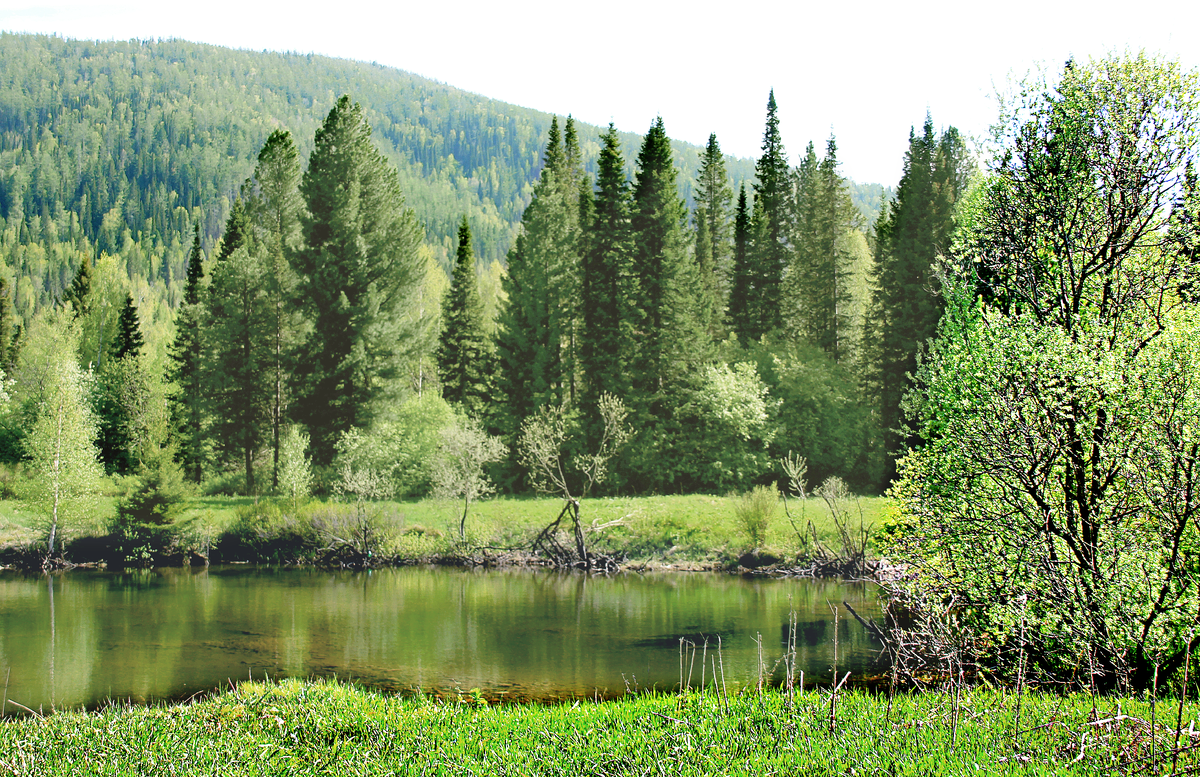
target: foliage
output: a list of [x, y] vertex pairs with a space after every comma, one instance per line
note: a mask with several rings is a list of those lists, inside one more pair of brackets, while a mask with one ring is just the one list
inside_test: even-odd
[[469, 414], [478, 415], [483, 409], [488, 395], [487, 382], [489, 356], [483, 328], [483, 310], [478, 290], [476, 267], [468, 221], [465, 215], [459, 229], [457, 256], [450, 288], [443, 301], [442, 328], [438, 353], [439, 375], [443, 390], [443, 397], [450, 402], [460, 404]]
[[45, 324], [51, 348], [41, 374], [41, 385], [35, 398], [37, 409], [33, 424], [25, 443], [33, 477], [26, 484], [23, 499], [42, 515], [47, 541], [47, 559], [54, 557], [58, 533], [91, 507], [102, 473], [93, 443], [96, 433], [96, 424], [86, 401], [85, 379], [74, 358], [79, 333], [67, 313], [51, 314]]
[[894, 199], [875, 227], [874, 285], [871, 298], [870, 326], [865, 334], [869, 389], [879, 409], [879, 449], [884, 461], [884, 481], [891, 481], [895, 471], [895, 459], [907, 441], [902, 431], [901, 399], [911, 386], [911, 375], [916, 372], [919, 349], [934, 335], [943, 307], [936, 277], [942, 257], [948, 256], [959, 202], [966, 196], [974, 165], [958, 132], [952, 126], [935, 138], [931, 116], [927, 115], [921, 135], [911, 133], [903, 173]]
[[313, 480], [311, 461], [308, 454], [309, 435], [295, 425], [288, 425], [281, 438], [278, 484], [281, 493], [291, 500], [293, 510], [298, 509], [301, 500], [307, 498], [310, 494]]
[[[442, 398], [427, 392], [424, 396], [410, 398], [396, 409], [392, 418], [378, 421], [367, 430], [352, 429], [342, 434], [338, 441], [335, 463], [339, 472], [348, 475], [355, 483], [346, 483], [344, 487], [356, 494], [357, 488], [370, 486], [371, 493], [378, 493], [374, 498], [393, 495], [422, 495], [428, 493], [432, 476], [431, 467], [441, 441], [441, 431], [454, 423], [454, 413]], [[374, 478], [377, 482], [373, 486], [365, 479]]]
[[423, 235], [412, 211], [405, 207], [397, 173], [371, 142], [371, 130], [361, 106], [343, 94], [314, 137], [314, 148], [300, 186], [306, 208], [301, 216], [303, 247], [289, 256], [300, 282], [297, 292], [301, 313], [311, 328], [300, 348], [296, 374], [297, 394], [293, 415], [310, 430], [314, 459], [323, 465], [331, 462], [338, 435], [354, 427], [367, 425], [395, 395], [403, 360], [409, 349], [410, 322], [402, 316], [418, 290], [422, 266], [418, 249]]
[[910, 402], [917, 433], [930, 442], [907, 456], [896, 491], [909, 518], [896, 548], [914, 570], [905, 587], [929, 600], [960, 603], [950, 616], [963, 644], [960, 660], [993, 663], [1010, 669], [1028, 659], [1033, 670], [1061, 678], [1086, 664], [1098, 685], [1144, 688], [1180, 669], [1194, 644], [1200, 598], [1195, 563], [1200, 413], [1198, 326], [1195, 309], [1184, 300], [1197, 270], [1194, 257], [1167, 239], [1176, 193], [1184, 190], [1185, 161], [1195, 156], [1200, 117], [1196, 75], [1140, 55], [1068, 64], [1057, 87], [1028, 84], [1007, 124], [1007, 144], [970, 218], [938, 338], [920, 368]]
[[495, 490], [483, 470], [486, 465], [502, 461], [507, 452], [507, 446], [497, 437], [488, 435], [476, 420], [459, 418], [455, 424], [442, 429], [442, 443], [433, 464], [433, 497], [441, 499], [463, 500], [463, 510], [459, 525], [459, 538], [465, 538], [465, 525], [470, 504], [490, 494]]
[[191, 487], [185, 482], [182, 471], [169, 450], [158, 450], [148, 456], [140, 468], [136, 485], [118, 504], [113, 529], [117, 539], [116, 552], [120, 563], [136, 566], [147, 566], [158, 560], [174, 543], [175, 521], [187, 499], [192, 495]]
[[736, 517], [749, 538], [751, 545], [756, 548], [761, 548], [766, 544], [767, 536], [773, 522], [779, 500], [779, 493], [774, 485], [768, 486], [758, 485], [742, 496], [740, 501], [734, 508]]
[[740, 361], [731, 366], [726, 364], [706, 365], [701, 371], [701, 379], [675, 414], [679, 429], [666, 456], [661, 458], [660, 466], [674, 465], [678, 470], [671, 479], [681, 490], [714, 493], [746, 489], [771, 468], [768, 447], [775, 435], [773, 417], [778, 409], [754, 364]]

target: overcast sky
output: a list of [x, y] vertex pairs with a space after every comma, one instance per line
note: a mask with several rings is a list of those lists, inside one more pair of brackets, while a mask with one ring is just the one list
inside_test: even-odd
[[385, 64], [512, 103], [642, 134], [660, 114], [670, 136], [702, 145], [714, 131], [724, 151], [746, 157], [758, 156], [768, 91], [775, 89], [783, 140], [793, 162], [811, 139], [820, 150], [831, 132], [836, 135], [844, 174], [860, 182], [897, 183], [910, 127], [921, 124], [928, 109], [937, 127], [953, 126], [983, 140], [997, 113], [994, 93], [1041, 65], [1056, 73], [1067, 57], [1086, 58], [1117, 50], [1144, 50], [1200, 67], [1200, 1], [1148, 0], [1137, 4], [1012, 0], [997, 4], [946, 2], [769, 3], [760, 1], [667, 3], [656, 0], [612, 0], [588, 3], [541, 0], [370, 3], [359, 0], [284, 5], [223, 0], [195, 3], [132, 0], [112, 3], [0, 0], [0, 29], [84, 39], [177, 38], [239, 48], [322, 54]]

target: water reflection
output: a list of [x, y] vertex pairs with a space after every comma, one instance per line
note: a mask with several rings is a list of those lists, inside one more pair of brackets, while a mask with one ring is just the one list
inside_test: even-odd
[[[8, 697], [31, 708], [94, 705], [109, 699], [177, 698], [247, 677], [335, 675], [388, 689], [481, 689], [490, 694], [537, 698], [618, 694], [635, 682], [639, 688], [672, 688], [679, 683], [681, 641], [715, 650], [719, 639], [726, 679], [740, 684], [756, 681], [760, 638], [767, 669], [775, 667], [786, 649], [791, 618], [795, 612], [798, 664], [809, 679], [828, 680], [832, 663], [833, 617], [828, 605], [846, 600], [866, 616], [879, 611], [870, 587], [818, 581], [778, 581], [709, 574], [620, 575], [610, 579], [523, 570], [476, 572], [448, 569], [402, 569], [355, 573], [232, 566], [207, 569], [168, 569], [117, 574], [81, 571], [37, 578], [0, 572], [0, 675], [10, 673]], [[842, 611], [838, 628], [839, 666], [859, 673], [868, 670], [877, 651], [862, 628]]]

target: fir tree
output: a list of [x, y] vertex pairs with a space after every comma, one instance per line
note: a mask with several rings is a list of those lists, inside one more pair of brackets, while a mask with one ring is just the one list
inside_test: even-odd
[[[598, 407], [598, 399], [607, 393], [621, 398], [628, 395], [633, 332], [631, 311], [634, 307], [632, 263], [631, 195], [616, 131], [612, 124], [602, 136], [595, 195], [589, 209], [593, 217], [586, 235], [587, 242], [582, 275], [582, 306], [583, 324], [580, 353], [585, 381], [582, 404], [586, 411]], [[590, 417], [590, 430], [599, 429], [599, 417]]]
[[687, 371], [697, 349], [703, 354], [705, 335], [700, 333], [696, 313], [696, 272], [686, 248], [684, 233], [686, 215], [684, 203], [679, 196], [671, 147], [660, 116], [651, 126], [639, 151], [637, 178], [633, 193], [631, 226], [633, 237], [632, 267], [635, 293], [633, 304], [626, 314], [629, 326], [639, 333], [638, 346], [633, 352], [632, 371], [635, 393], [627, 402], [635, 411], [638, 405], [662, 390], [667, 382]]
[[119, 318], [117, 335], [111, 346], [111, 356], [115, 359], [121, 359], [128, 356], [135, 358], [140, 355], [144, 342], [139, 321], [137, 308], [131, 295], [127, 294], [125, 303]]
[[712, 336], [719, 338], [723, 328], [724, 316], [731, 285], [733, 246], [731, 230], [731, 212], [733, 197], [725, 167], [725, 161], [715, 135], [711, 133], [702, 159], [695, 192], [696, 209], [694, 216], [696, 233], [695, 246], [695, 261], [700, 279], [702, 297], [699, 301], [702, 317], [706, 327]]
[[793, 253], [785, 282], [784, 328], [791, 339], [806, 342], [823, 350], [837, 361], [851, 353], [854, 343], [850, 314], [852, 298], [849, 286], [850, 256], [846, 247], [846, 235], [859, 227], [857, 214], [838, 168], [836, 139], [830, 137], [824, 158], [818, 162], [811, 142], [795, 176], [791, 221]]
[[744, 183], [740, 188], [735, 212], [732, 278], [727, 313], [729, 327], [737, 334], [744, 346], [754, 339], [753, 333], [757, 330], [751, 318], [752, 298], [754, 291], [754, 274], [750, 256], [751, 228], [750, 208], [748, 204]]
[[778, 126], [777, 107], [772, 90], [769, 96], [761, 157], [756, 164], [756, 178], [751, 230], [752, 243], [748, 252], [751, 286], [743, 329], [746, 339], [755, 340], [776, 330], [782, 323], [780, 304], [780, 285], [784, 268], [788, 262], [788, 217], [790, 186], [790, 170]]
[[401, 387], [398, 379], [411, 344], [411, 323], [403, 314], [421, 282], [423, 266], [419, 252], [423, 233], [411, 210], [405, 207], [396, 169], [388, 164], [370, 140], [371, 131], [361, 106], [342, 95], [316, 133], [314, 147], [300, 189], [306, 208], [301, 217], [303, 244], [290, 258], [299, 279], [297, 298], [311, 331], [298, 350], [294, 416], [310, 430], [314, 462], [329, 465], [338, 435], [354, 427], [366, 427]]
[[[90, 311], [90, 296], [92, 284], [93, 267], [90, 256], [86, 253], [81, 261], [71, 285], [63, 295], [63, 303], [71, 306], [73, 318], [86, 317]], [[0, 337], [0, 342], [8, 343], [7, 338]]]
[[286, 389], [292, 373], [290, 357], [299, 337], [299, 326], [294, 301], [298, 280], [286, 257], [298, 248], [300, 240], [300, 213], [302, 206], [299, 191], [301, 175], [299, 154], [289, 132], [277, 129], [268, 138], [259, 154], [255, 171], [245, 190], [248, 217], [255, 230], [259, 247], [264, 254], [265, 292], [270, 302], [268, 337], [270, 341], [266, 367], [271, 376], [270, 421], [273, 465], [272, 470], [272, 486], [278, 488], [282, 436], [290, 394]]
[[967, 185], [972, 167], [964, 144], [954, 128], [947, 129], [940, 141], [936, 138], [931, 118], [927, 115], [921, 135], [911, 132], [903, 173], [892, 203], [875, 227], [875, 282], [867, 335], [872, 389], [878, 404], [886, 476], [889, 481], [895, 472], [895, 455], [903, 446], [901, 400], [910, 387], [909, 375], [916, 373], [918, 348], [935, 334], [944, 303], [938, 293], [933, 270], [936, 257], [949, 249], [956, 205]]
[[170, 401], [170, 409], [173, 431], [178, 442], [177, 459], [183, 468], [185, 477], [196, 483], [201, 481], [207, 456], [207, 439], [208, 418], [204, 380], [202, 329], [204, 318], [204, 307], [202, 303], [203, 260], [198, 223], [194, 228], [192, 247], [189, 253], [183, 303], [176, 314], [176, 335], [169, 351], [168, 379], [174, 386]]
[[16, 355], [20, 330], [19, 326], [14, 326], [14, 319], [11, 295], [6, 273], [0, 267], [0, 369], [10, 373], [12, 365], [16, 360]]
[[269, 368], [271, 351], [270, 346], [271, 301], [267, 294], [264, 263], [243, 245], [239, 245], [223, 259], [215, 263], [207, 296], [208, 315], [204, 327], [204, 349], [208, 359], [207, 382], [208, 401], [213, 413], [212, 436], [218, 450], [229, 460], [240, 460], [244, 471], [245, 494], [256, 494], [253, 459], [266, 440], [269, 427], [272, 378]]
[[471, 243], [471, 234], [465, 214], [459, 227], [457, 255], [450, 288], [443, 302], [443, 326], [438, 354], [439, 371], [445, 400], [463, 405], [470, 416], [477, 417], [483, 409], [487, 398], [486, 380], [489, 373], [483, 328], [483, 311], [477, 288], [475, 261]]
[[564, 148], [556, 117], [552, 122], [544, 157], [545, 163], [531, 201], [522, 218], [522, 229], [509, 255], [508, 270], [503, 286], [508, 300], [499, 315], [496, 343], [500, 404], [495, 424], [513, 442], [523, 420], [544, 404], [558, 404], [571, 397], [576, 383], [580, 284], [579, 182], [582, 178], [581, 160], [572, 120], [568, 119], [568, 142]]

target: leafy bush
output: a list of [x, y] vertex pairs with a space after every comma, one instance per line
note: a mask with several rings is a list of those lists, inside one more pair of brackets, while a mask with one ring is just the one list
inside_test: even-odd
[[174, 524], [175, 518], [184, 501], [191, 496], [191, 489], [184, 481], [182, 472], [169, 451], [159, 450], [147, 457], [140, 470], [137, 485], [117, 506], [117, 512], [112, 529], [115, 536], [115, 562], [124, 565], [147, 566], [160, 559], [175, 543]]

